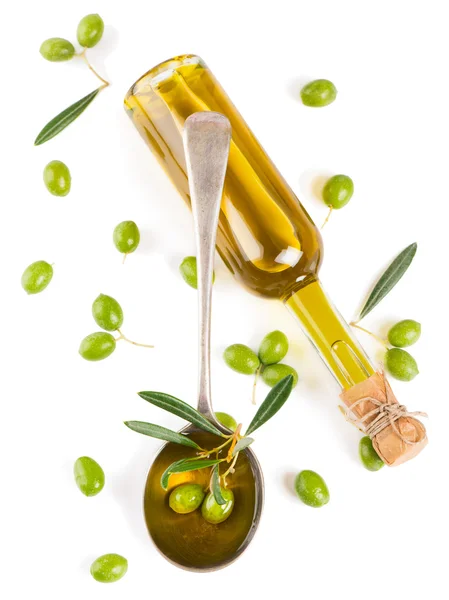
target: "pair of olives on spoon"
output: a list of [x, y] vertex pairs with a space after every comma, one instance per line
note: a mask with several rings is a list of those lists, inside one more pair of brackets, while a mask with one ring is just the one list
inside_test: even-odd
[[187, 514], [197, 510], [201, 505], [201, 512], [203, 517], [208, 523], [215, 524], [221, 523], [228, 519], [232, 512], [234, 507], [234, 495], [232, 490], [221, 487], [221, 494], [225, 500], [224, 504], [218, 504], [212, 492], [206, 493], [201, 485], [193, 483], [185, 483], [175, 488], [171, 493], [169, 497], [169, 505], [172, 510], [179, 514]]

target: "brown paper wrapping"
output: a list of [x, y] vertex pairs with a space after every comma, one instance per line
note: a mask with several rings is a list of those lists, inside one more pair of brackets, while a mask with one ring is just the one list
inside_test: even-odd
[[[370, 436], [372, 440], [374, 448], [382, 460], [389, 466], [397, 466], [416, 456], [427, 444], [426, 430], [423, 424], [412, 415], [417, 414], [426, 416], [422, 413], [407, 413], [406, 408], [400, 406], [390, 386], [383, 373], [376, 373], [366, 380], [341, 393], [340, 397], [348, 409], [356, 418], [352, 419], [360, 428], [369, 433], [370, 426], [383, 409], [383, 405], [394, 405], [388, 407], [392, 414], [404, 414], [398, 418], [386, 416], [383, 423], [384, 427], [378, 432]], [[375, 413], [364, 419], [371, 412]], [[401, 413], [397, 412], [400, 408]]]

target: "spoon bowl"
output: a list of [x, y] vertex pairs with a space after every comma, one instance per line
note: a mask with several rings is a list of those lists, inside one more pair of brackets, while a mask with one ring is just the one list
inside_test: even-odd
[[[184, 515], [175, 513], [170, 507], [168, 502], [171, 490], [184, 483], [197, 483], [207, 488], [210, 477], [210, 469], [171, 475], [167, 492], [160, 485], [161, 475], [170, 464], [181, 458], [195, 456], [195, 450], [167, 442], [160, 450], [148, 473], [144, 496], [144, 512], [146, 524], [150, 535], [158, 550], [172, 563], [187, 570], [198, 571], [213, 571], [224, 567], [236, 560], [248, 546], [256, 531], [263, 505], [263, 497], [255, 489], [263, 489], [262, 472], [254, 452], [249, 449], [239, 454], [235, 472], [228, 480], [228, 487], [234, 492], [235, 504], [231, 517], [219, 525], [213, 525], [205, 521], [199, 509]], [[202, 447], [218, 446], [222, 438], [196, 429], [191, 431], [190, 437]]]
[[[172, 490], [183, 483], [194, 482], [208, 489], [211, 472], [210, 468], [170, 475], [168, 490], [163, 489], [160, 482], [162, 475], [168, 466], [179, 459], [198, 456], [195, 449], [169, 442], [162, 447], [149, 470], [144, 495], [144, 514], [150, 536], [158, 549], [168, 561], [184, 569], [195, 571], [211, 571], [223, 568], [238, 558], [251, 542], [260, 520], [263, 505], [264, 489], [262, 470], [252, 449], [247, 448], [239, 453], [234, 472], [227, 477], [227, 487], [233, 491], [235, 502], [233, 510], [228, 519], [220, 524], [212, 524], [203, 519], [200, 508], [188, 514], [177, 514], [169, 507], [169, 497]], [[212, 280], [216, 235], [231, 135], [231, 128], [228, 119], [219, 113], [204, 112], [191, 115], [185, 122], [184, 141], [197, 249], [198, 296], [199, 306], [199, 376], [198, 409], [222, 434], [232, 434], [216, 419], [212, 408], [210, 382], [210, 335]], [[223, 443], [223, 438], [199, 429], [192, 424], [179, 431], [198, 443], [201, 448], [214, 449]], [[219, 458], [225, 458], [227, 448], [219, 454]]]

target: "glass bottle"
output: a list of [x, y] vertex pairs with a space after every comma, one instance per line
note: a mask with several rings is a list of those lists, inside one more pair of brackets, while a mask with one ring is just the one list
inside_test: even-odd
[[228, 268], [245, 287], [257, 294], [282, 301], [298, 319], [303, 329], [343, 389], [347, 389], [369, 377], [375, 370], [348, 326], [326, 296], [318, 277], [323, 251], [321, 235], [304, 208], [274, 165], [205, 63], [196, 55], [183, 55], [164, 62], [150, 70], [131, 87], [125, 99], [126, 110], [145, 141], [152, 150], [186, 202], [190, 201], [182, 139], [183, 124], [187, 117], [194, 112], [212, 110], [226, 115], [232, 125], [232, 140], [222, 202], [217, 240], [217, 250]]

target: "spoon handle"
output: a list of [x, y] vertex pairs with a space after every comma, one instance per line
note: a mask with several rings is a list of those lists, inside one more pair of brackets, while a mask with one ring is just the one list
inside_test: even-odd
[[210, 336], [212, 283], [216, 237], [224, 181], [228, 159], [231, 135], [230, 121], [223, 115], [213, 112], [196, 112], [186, 119], [183, 137], [191, 199], [197, 254], [197, 270], [199, 313], [199, 373], [198, 410], [207, 417], [215, 421], [211, 399], [210, 368]]

